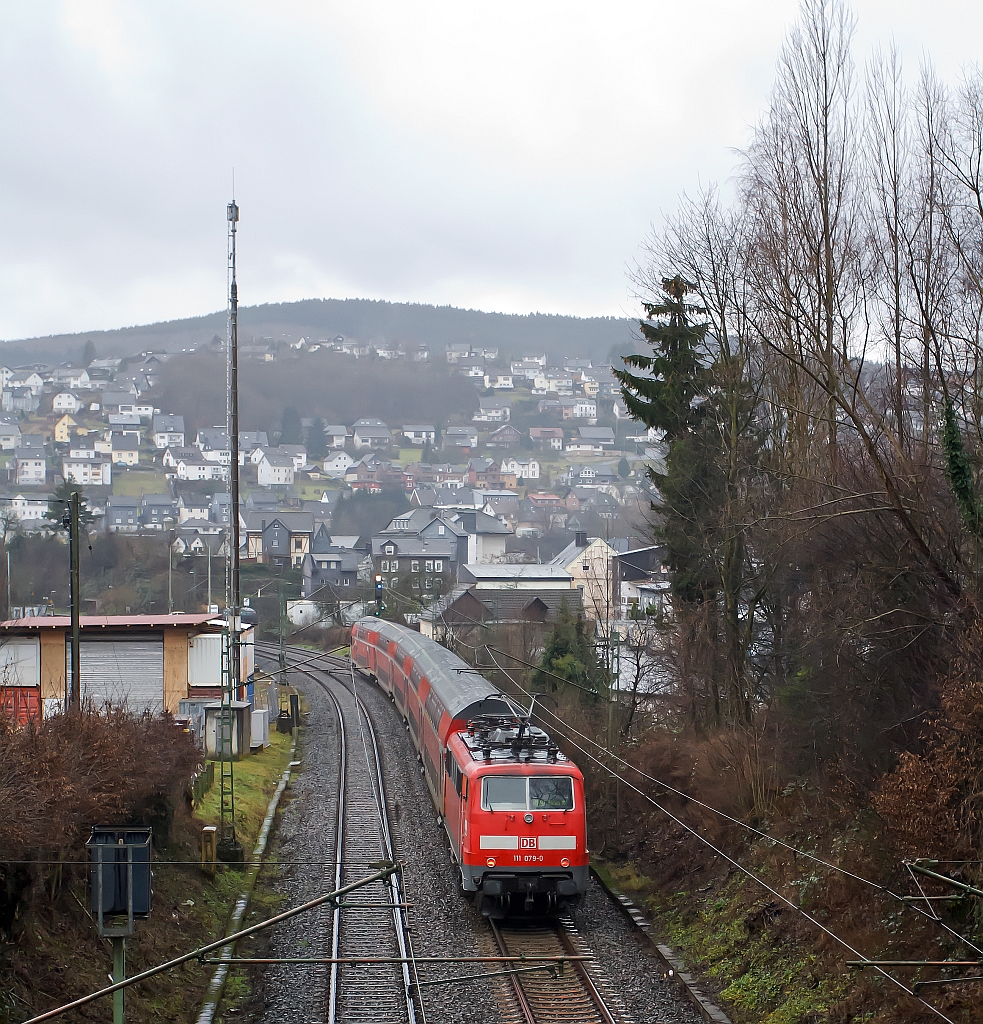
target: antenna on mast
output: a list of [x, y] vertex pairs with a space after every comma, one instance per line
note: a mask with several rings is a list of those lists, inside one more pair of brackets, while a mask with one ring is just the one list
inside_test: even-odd
[[239, 634], [240, 616], [239, 495], [238, 378], [236, 253], [236, 236], [239, 210], [234, 198], [234, 175], [233, 171], [233, 201], [227, 205], [229, 287], [228, 291], [227, 372], [227, 432], [229, 451], [230, 522], [228, 536], [226, 613], [222, 697], [220, 724], [221, 828], [216, 854], [225, 862], [242, 862], [244, 858], [243, 846], [236, 840], [233, 765], [234, 710], [231, 704], [239, 694], [240, 656]]

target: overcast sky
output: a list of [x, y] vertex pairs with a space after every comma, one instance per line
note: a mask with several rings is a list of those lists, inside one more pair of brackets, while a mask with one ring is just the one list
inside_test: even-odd
[[[137, 0], [0, 0], [0, 339], [114, 327], [212, 312], [225, 302], [225, 211], [234, 170], [241, 215], [239, 293], [244, 304], [314, 297], [370, 297], [507, 311], [618, 315], [634, 312], [626, 275], [648, 230], [673, 208], [679, 191], [726, 179], [766, 101], [779, 48], [798, 11], [795, 0], [692, 0], [687, 3], [475, 0], [448, 2], [141, 2]], [[895, 39], [912, 74], [926, 52], [949, 82], [980, 53], [983, 7], [977, 0], [857, 0], [859, 59]]]

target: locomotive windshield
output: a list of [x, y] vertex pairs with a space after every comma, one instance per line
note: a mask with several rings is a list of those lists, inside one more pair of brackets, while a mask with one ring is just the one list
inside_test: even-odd
[[572, 810], [574, 805], [572, 778], [567, 776], [540, 776], [536, 777], [522, 776], [497, 775], [484, 777], [482, 788], [482, 808], [492, 811], [562, 810]]
[[572, 778], [565, 776], [545, 776], [529, 778], [529, 805], [531, 810], [569, 810], [573, 808], [573, 791]]

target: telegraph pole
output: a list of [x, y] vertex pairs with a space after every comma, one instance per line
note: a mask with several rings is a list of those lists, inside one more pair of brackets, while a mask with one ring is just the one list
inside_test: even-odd
[[63, 525], [68, 528], [70, 556], [70, 608], [71, 624], [70, 679], [67, 706], [73, 710], [81, 710], [80, 661], [80, 555], [79, 550], [81, 501], [79, 491], [72, 491], [63, 519]]
[[287, 609], [286, 595], [283, 586], [282, 576], [277, 580], [279, 619], [279, 682], [280, 692], [286, 692], [287, 682], [286, 653]]

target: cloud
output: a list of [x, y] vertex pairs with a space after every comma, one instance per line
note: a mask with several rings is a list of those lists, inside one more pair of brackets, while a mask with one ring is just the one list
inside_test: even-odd
[[[224, 305], [225, 214], [234, 166], [241, 212], [241, 301], [254, 303], [318, 295], [379, 297], [505, 310], [613, 314], [629, 309], [625, 273], [650, 225], [672, 210], [680, 190], [727, 177], [770, 90], [777, 50], [798, 9], [793, 0], [692, 0], [687, 6], [631, 2], [390, 2], [168, 2], [12, 3], [0, 42], [0, 126], [6, 149], [0, 168], [0, 337], [114, 326], [209, 312]], [[914, 68], [924, 41], [948, 75], [970, 56], [983, 14], [958, 0], [899, 10], [882, 0], [858, 3], [862, 50], [896, 30]]]

